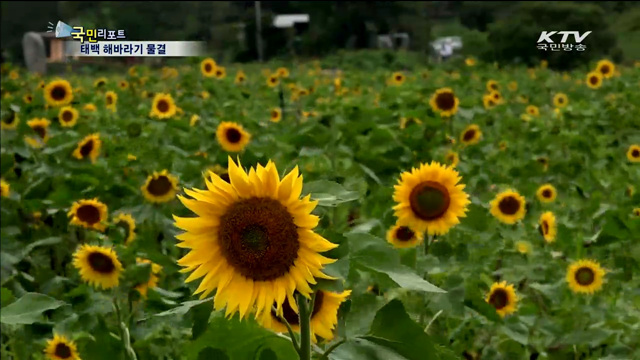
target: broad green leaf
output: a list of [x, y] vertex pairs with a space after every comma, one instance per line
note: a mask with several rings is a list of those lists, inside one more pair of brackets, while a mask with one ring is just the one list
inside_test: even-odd
[[66, 304], [65, 303], [40, 293], [26, 293], [26, 294], [9, 305], [2, 308], [2, 312], [0, 314], [0, 322], [4, 324], [14, 325], [21, 324], [32, 324], [36, 322], [41, 322], [45, 321], [44, 317], [42, 316], [45, 311], [56, 309]]
[[341, 185], [335, 182], [323, 180], [309, 182], [304, 184], [303, 191], [303, 195], [311, 194], [311, 198], [318, 201], [318, 206], [327, 206], [332, 207], [342, 203], [357, 200], [360, 196], [358, 192], [354, 191], [350, 191], [346, 189]]
[[175, 316], [173, 315], [181, 316], [185, 315], [190, 309], [200, 304], [206, 303], [210, 303], [213, 308], [213, 301], [211, 297], [206, 299], [189, 301], [184, 302], [179, 306], [173, 309], [166, 311], [154, 315], [152, 316], [156, 317]]

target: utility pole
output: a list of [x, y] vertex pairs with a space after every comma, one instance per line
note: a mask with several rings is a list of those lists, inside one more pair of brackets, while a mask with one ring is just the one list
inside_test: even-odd
[[261, 6], [260, 1], [255, 1], [256, 26], [256, 44], [258, 55], [259, 61], [263, 63], [263, 47], [262, 43], [261, 20]]

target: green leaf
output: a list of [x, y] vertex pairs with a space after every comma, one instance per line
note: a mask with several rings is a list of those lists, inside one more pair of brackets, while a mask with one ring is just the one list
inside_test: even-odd
[[43, 246], [54, 245], [60, 243], [63, 239], [59, 237], [50, 237], [40, 240], [36, 241], [30, 244], [24, 248], [22, 255], [23, 258], [27, 256], [34, 249], [38, 247]]
[[15, 298], [11, 290], [8, 289], [4, 287], [3, 286], [0, 290], [1, 297], [0, 306], [3, 308], [13, 301]]
[[432, 341], [420, 326], [409, 317], [401, 301], [394, 299], [377, 312], [371, 328], [370, 332], [373, 337], [364, 337], [368, 340], [393, 350], [410, 360], [422, 360], [435, 359], [435, 349]]
[[523, 345], [528, 345], [529, 331], [525, 325], [513, 318], [505, 324], [505, 325], [502, 329], [505, 334], [506, 335], [513, 340]]
[[223, 312], [216, 312], [212, 316], [208, 329], [197, 339], [186, 346], [187, 352], [186, 351], [187, 359], [197, 360], [200, 352], [207, 347], [211, 347], [219, 349], [223, 351], [228, 355], [230, 360], [254, 360], [267, 349], [271, 349], [277, 355], [277, 359], [286, 360], [297, 358], [297, 354], [290, 341], [260, 326], [251, 318], [241, 321], [236, 318], [230, 319], [226, 319]]
[[480, 284], [476, 282], [470, 282], [465, 288], [465, 294], [464, 305], [476, 311], [488, 319], [496, 322], [500, 322], [502, 321], [501, 317], [497, 314], [496, 309], [491, 305], [486, 302], [482, 295], [480, 291]]
[[2, 312], [0, 314], [0, 322], [4, 324], [14, 325], [21, 324], [31, 324], [44, 321], [42, 314], [46, 311], [56, 309], [66, 304], [65, 303], [40, 293], [26, 293], [26, 294], [14, 302], [7, 306], [2, 308]]
[[206, 298], [208, 299], [199, 300], [187, 301], [183, 303], [179, 306], [170, 310], [166, 311], [153, 315], [153, 317], [157, 317], [172, 316], [176, 315], [181, 316], [185, 315], [190, 309], [200, 304], [209, 302], [213, 308], [213, 302], [212, 298]]
[[407, 359], [392, 350], [363, 338], [356, 338], [348, 340], [337, 348], [329, 355], [329, 359], [334, 360], [405, 360]]
[[357, 200], [360, 196], [358, 192], [346, 190], [343, 186], [335, 182], [324, 180], [320, 180], [307, 183], [304, 184], [303, 191], [303, 195], [310, 194], [313, 200], [318, 200], [318, 205], [321, 206], [334, 207], [342, 203]]
[[381, 181], [373, 171], [373, 170], [362, 164], [359, 164], [360, 168], [370, 177], [378, 184], [381, 185], [382, 183]]

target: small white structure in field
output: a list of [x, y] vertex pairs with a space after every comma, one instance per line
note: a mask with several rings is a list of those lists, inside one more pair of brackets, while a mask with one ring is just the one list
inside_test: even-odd
[[451, 36], [449, 37], [445, 37], [439, 38], [432, 42], [431, 45], [436, 52], [441, 56], [446, 58], [452, 55], [454, 50], [463, 48], [462, 39], [458, 36]]
[[293, 27], [297, 23], [309, 23], [309, 14], [290, 14], [288, 15], [277, 15], [274, 19], [273, 26], [277, 28], [289, 28]]

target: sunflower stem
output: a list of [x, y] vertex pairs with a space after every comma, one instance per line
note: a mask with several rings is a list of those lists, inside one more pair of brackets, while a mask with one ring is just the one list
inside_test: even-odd
[[298, 343], [294, 332], [290, 325], [284, 316], [279, 316], [280, 320], [284, 323], [287, 329], [293, 345], [297, 353], [300, 353], [300, 347]]
[[309, 305], [303, 295], [299, 294], [297, 299], [299, 311], [300, 333], [300, 349], [299, 354], [300, 360], [311, 360], [311, 342], [310, 319], [310, 313], [311, 311]]
[[319, 360], [324, 360], [328, 359], [329, 354], [339, 346], [343, 344], [346, 340], [344, 339], [341, 340], [335, 343], [326, 350], [320, 358]]

